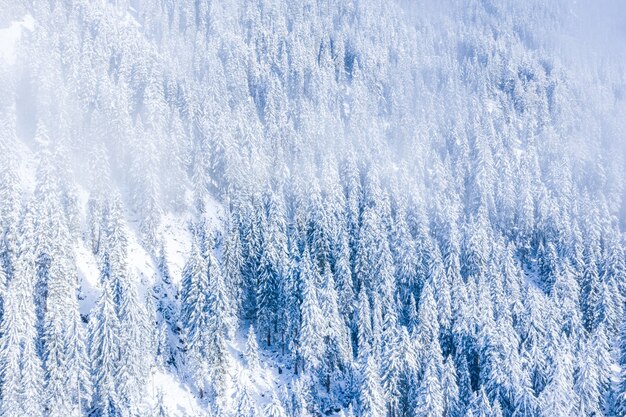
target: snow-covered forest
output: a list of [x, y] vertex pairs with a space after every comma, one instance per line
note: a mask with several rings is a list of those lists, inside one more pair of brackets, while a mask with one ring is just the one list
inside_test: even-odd
[[576, 417], [626, 417], [626, 200], [626, 5], [622, 1], [522, 0], [0, 0], [0, 417]]

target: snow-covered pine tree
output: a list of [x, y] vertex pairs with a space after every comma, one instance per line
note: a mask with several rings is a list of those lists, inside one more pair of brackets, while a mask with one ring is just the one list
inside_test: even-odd
[[201, 395], [205, 388], [205, 381], [208, 372], [204, 363], [210, 344], [210, 336], [209, 332], [211, 320], [209, 310], [210, 296], [206, 262], [200, 254], [197, 244], [193, 242], [190, 254], [183, 271], [181, 298], [181, 317], [182, 329], [189, 369], [194, 373], [195, 382], [201, 391]]
[[152, 414], [153, 417], [169, 417], [169, 413], [164, 401], [163, 391], [159, 391], [158, 395], [157, 396], [157, 402]]
[[113, 417], [121, 414], [122, 407], [117, 390], [120, 359], [119, 347], [120, 343], [120, 325], [117, 314], [112, 286], [109, 256], [105, 251], [103, 255], [100, 280], [102, 287], [102, 291], [97, 303], [91, 315], [89, 325], [89, 349], [92, 367], [93, 388], [94, 392], [91, 413], [99, 417]]
[[360, 410], [359, 415], [363, 417], [384, 417], [386, 412], [385, 409], [385, 399], [382, 390], [378, 368], [374, 356], [370, 354], [363, 366], [361, 372], [361, 378], [358, 401]]
[[[152, 363], [153, 354], [150, 348], [150, 342], [151, 338], [148, 329], [146, 313], [138, 295], [131, 276], [125, 276], [121, 284], [121, 298], [118, 313], [119, 335], [119, 359], [116, 388], [118, 392], [119, 407], [126, 413], [134, 415], [140, 412], [145, 392], [146, 383]], [[152, 330], [152, 323], [149, 328]]]
[[298, 344], [299, 350], [299, 354], [303, 362], [302, 366], [305, 371], [316, 370], [320, 363], [320, 357], [322, 352], [323, 332], [322, 332], [324, 320], [319, 303], [318, 291], [316, 285], [318, 281], [315, 267], [313, 266], [307, 249], [306, 248], [300, 264], [301, 272], [300, 274], [303, 286], [302, 295], [303, 299], [300, 309], [301, 320]]
[[209, 350], [206, 352], [209, 365], [213, 389], [218, 397], [222, 396], [227, 388], [229, 373], [229, 362], [227, 342], [234, 332], [233, 329], [234, 324], [232, 312], [224, 282], [218, 262], [213, 252], [213, 248], [209, 247], [205, 256], [207, 268], [207, 272], [209, 301], [208, 308], [209, 320], [209, 328], [202, 330], [209, 333], [210, 342]]
[[5, 312], [2, 317], [0, 345], [0, 367], [3, 395], [0, 404], [0, 416], [30, 416], [40, 417], [44, 416], [44, 377], [41, 359], [37, 350], [37, 338], [36, 315], [33, 295], [35, 287], [35, 261], [33, 229], [33, 211], [27, 206], [20, 227], [20, 238], [17, 245], [19, 253], [16, 258], [13, 276], [7, 288], [4, 298]]
[[287, 415], [281, 402], [279, 398], [274, 394], [271, 401], [265, 407], [263, 411], [264, 415], [268, 417], [286, 417]]
[[258, 415], [257, 409], [251, 397], [250, 396], [246, 387], [244, 378], [241, 375], [236, 381], [236, 404], [234, 408], [235, 414], [238, 417], [257, 417]]
[[448, 356], [445, 360], [442, 371], [441, 380], [441, 384], [443, 392], [444, 410], [444, 415], [452, 417], [459, 415], [459, 389], [457, 381], [456, 369], [451, 356]]
[[619, 362], [620, 370], [618, 382], [616, 385], [616, 391], [614, 397], [614, 411], [615, 415], [626, 415], [626, 312], [625, 310], [622, 320], [619, 339]]
[[253, 372], [260, 370], [260, 363], [259, 356], [258, 345], [255, 332], [253, 326], [250, 326], [247, 337], [245, 356], [248, 368]]
[[365, 288], [363, 286], [359, 294], [358, 303], [356, 312], [357, 320], [357, 356], [360, 362], [364, 363], [371, 349], [372, 337], [372, 322], [370, 304]]
[[423, 375], [415, 394], [414, 415], [426, 417], [427, 416], [439, 417], [444, 415], [445, 407], [444, 395], [441, 377], [441, 373], [443, 366], [443, 360], [441, 356], [441, 350], [437, 340], [433, 341], [426, 354]]
[[351, 346], [349, 338], [349, 332], [339, 312], [338, 299], [334, 277], [330, 271], [330, 267], [328, 264], [325, 268], [323, 278], [323, 285], [319, 293], [318, 299], [323, 320], [323, 326], [321, 330], [324, 343], [322, 350], [322, 373], [327, 393], [330, 393], [331, 384], [339, 381], [341, 371], [347, 369], [351, 361], [352, 357]]

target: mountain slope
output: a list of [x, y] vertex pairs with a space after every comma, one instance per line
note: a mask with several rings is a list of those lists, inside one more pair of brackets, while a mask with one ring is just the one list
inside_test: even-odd
[[315, 416], [517, 416], [622, 415], [626, 409], [626, 355], [624, 225], [624, 176], [626, 97], [622, 19], [626, 12], [619, 2], [603, 0], [602, 7], [590, 8], [583, 4], [476, 0], [456, 2], [366, 0], [350, 2], [252, 0], [239, 2], [143, 0], [107, 2], [39, 1], [7, 2], [0, 17], [0, 272], [3, 312], [0, 327], [0, 415], [28, 415]]

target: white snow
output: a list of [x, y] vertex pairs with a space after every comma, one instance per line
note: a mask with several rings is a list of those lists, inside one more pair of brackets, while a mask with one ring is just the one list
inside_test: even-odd
[[30, 14], [26, 14], [21, 21], [13, 21], [8, 27], [0, 29], [0, 64], [13, 65], [16, 60], [16, 47], [24, 29], [30, 31], [34, 31], [35, 21]]

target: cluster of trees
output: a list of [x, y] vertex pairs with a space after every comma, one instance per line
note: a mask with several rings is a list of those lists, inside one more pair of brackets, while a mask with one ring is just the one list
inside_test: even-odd
[[1, 416], [82, 416], [89, 410], [103, 416], [138, 415], [142, 390], [156, 354], [151, 354], [154, 344], [154, 326], [127, 265], [127, 240], [119, 197], [110, 199], [93, 218], [92, 226], [99, 230], [98, 246], [94, 246], [94, 253], [100, 261], [100, 297], [90, 314], [88, 330], [84, 325], [79, 308], [80, 286], [74, 248], [80, 229], [75, 191], [66, 187], [60, 168], [63, 162], [63, 156], [48, 151], [47, 137], [43, 128], [38, 128], [37, 137], [42, 147], [33, 196], [23, 203], [14, 159], [8, 157], [14, 153], [7, 145], [16, 145], [15, 140], [2, 143], [1, 185], [2, 231], [1, 247], [2, 313], [0, 341], [0, 363], [2, 387]]
[[[154, 365], [164, 367], [191, 386], [213, 415], [313, 417], [334, 410], [356, 417], [450, 416], [621, 416], [626, 414], [626, 273], [623, 236], [623, 152], [616, 138], [623, 137], [624, 100], [616, 88], [625, 82], [621, 68], [609, 65], [594, 73], [567, 66], [543, 39], [546, 32], [560, 25], [566, 1], [552, 5], [474, 0], [445, 12], [416, 13], [381, 0], [333, 4], [321, 1], [174, 2], [163, 0], [101, 2], [41, 0], [10, 5], [11, 11], [33, 14], [36, 30], [24, 34], [15, 68], [0, 73], [0, 302], [0, 416], [164, 416], [169, 412], [162, 402], [154, 411], [144, 403], [146, 382]], [[243, 376], [231, 375], [229, 344], [241, 329], [248, 334], [246, 365], [253, 374], [261, 368], [259, 349], [278, 351], [294, 375], [288, 389], [259, 409]], [[190, 218], [191, 248], [181, 277], [171, 277], [158, 222], [165, 211]], [[137, 232], [159, 269], [155, 287], [143, 294], [128, 257], [128, 217], [138, 222]], [[89, 313], [81, 317], [82, 291], [74, 250], [79, 241], [91, 250], [100, 268], [99, 298]], [[26, 185], [18, 165], [31, 148], [40, 161], [33, 187]], [[226, 209], [222, 225], [210, 225], [213, 197]]]

